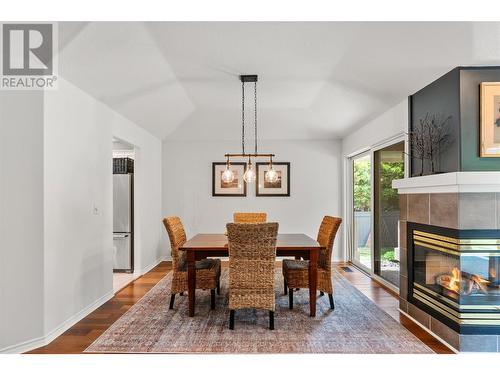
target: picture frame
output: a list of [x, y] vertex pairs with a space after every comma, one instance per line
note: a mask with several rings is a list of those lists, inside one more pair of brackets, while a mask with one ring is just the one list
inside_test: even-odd
[[500, 157], [500, 82], [482, 82], [480, 86], [480, 157], [485, 158]]
[[221, 179], [221, 175], [226, 168], [226, 162], [212, 162], [212, 197], [246, 197], [247, 185], [243, 178], [247, 163], [245, 162], [239, 162], [231, 163], [230, 167], [236, 178], [229, 184], [225, 184]]
[[269, 163], [258, 162], [260, 163], [256, 163], [256, 197], [290, 197], [290, 162], [272, 162], [273, 168], [279, 175], [277, 183], [269, 183], [265, 181], [265, 174], [269, 169]]

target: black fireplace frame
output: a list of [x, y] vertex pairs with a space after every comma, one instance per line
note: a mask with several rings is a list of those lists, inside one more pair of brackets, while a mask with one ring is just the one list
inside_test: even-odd
[[[414, 274], [415, 270], [414, 265], [414, 259], [415, 253], [413, 237], [413, 231], [416, 230], [457, 239], [483, 239], [500, 240], [500, 230], [462, 230], [436, 226], [411, 222], [407, 222], [407, 248], [408, 254], [407, 258], [408, 274], [408, 302], [409, 302], [448, 326], [460, 334], [469, 335], [473, 334], [480, 335], [500, 335], [500, 320], [498, 325], [494, 324], [489, 325], [485, 324], [461, 324], [455, 320], [451, 319], [434, 308], [414, 297]], [[497, 314], [500, 319], [500, 310], [494, 308], [489, 310], [482, 309], [472, 310], [467, 310], [468, 313], [480, 315], [485, 313], [490, 314]], [[460, 310], [456, 312], [465, 312]]]

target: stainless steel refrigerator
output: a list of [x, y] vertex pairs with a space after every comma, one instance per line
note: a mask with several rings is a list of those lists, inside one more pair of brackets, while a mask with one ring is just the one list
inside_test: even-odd
[[115, 272], [133, 272], [133, 190], [133, 173], [125, 174], [113, 174], [113, 249], [114, 253], [113, 260], [113, 267]]

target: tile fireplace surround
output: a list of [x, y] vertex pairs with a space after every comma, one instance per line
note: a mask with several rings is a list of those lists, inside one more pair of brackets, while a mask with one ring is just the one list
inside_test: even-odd
[[459, 352], [500, 352], [500, 172], [456, 172], [397, 180], [392, 183], [400, 195], [400, 253], [401, 258], [400, 281], [400, 310], [414, 319]]

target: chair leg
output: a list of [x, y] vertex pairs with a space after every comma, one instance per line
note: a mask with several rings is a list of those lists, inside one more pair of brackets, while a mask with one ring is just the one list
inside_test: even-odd
[[216, 293], [215, 289], [211, 289], [211, 309], [214, 310], [215, 310], [215, 291]]
[[235, 314], [235, 310], [230, 310], [230, 315], [229, 328], [230, 330], [234, 330], [234, 324]]
[[269, 328], [270, 330], [274, 330], [274, 311], [269, 311]]
[[220, 282], [220, 278], [217, 282], [217, 286], [216, 291], [217, 289], [217, 295], [220, 295], [221, 291]]
[[288, 293], [288, 288], [286, 280], [284, 278], [284, 295], [287, 295]]
[[334, 310], [335, 308], [333, 297], [333, 294], [329, 293], [331, 294], [328, 294], [330, 303], [330, 306], [331, 310]]
[[324, 292], [322, 291], [320, 291], [320, 296], [324, 296]]
[[293, 309], [293, 288], [289, 288], [289, 294], [288, 292], [289, 298], [289, 309]]
[[171, 295], [169, 307], [170, 310], [173, 309], [174, 302], [175, 298], [175, 294], [173, 292]]

